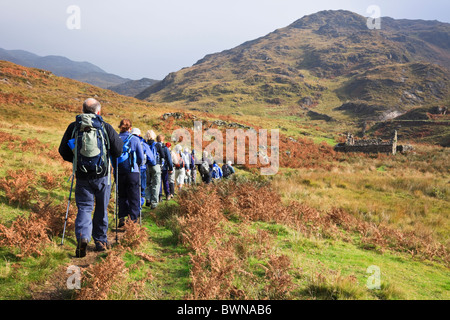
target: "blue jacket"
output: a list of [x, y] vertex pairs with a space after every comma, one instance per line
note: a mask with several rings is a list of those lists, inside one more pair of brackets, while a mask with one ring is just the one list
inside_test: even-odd
[[223, 177], [223, 173], [221, 168], [216, 164], [213, 164], [212, 171], [211, 170], [212, 174], [212, 178], [219, 179], [221, 179]]
[[142, 137], [136, 136], [139, 140], [143, 149], [144, 157], [145, 161], [144, 162], [146, 163], [142, 163], [140, 167], [141, 170], [145, 170], [147, 167], [147, 163], [150, 163], [151, 159], [150, 160], [149, 156], [151, 152], [149, 145], [147, 143]]
[[173, 163], [171, 153], [169, 149], [167, 147], [163, 146], [162, 145], [162, 150], [165, 158], [164, 163], [162, 170], [173, 171]]
[[[119, 165], [119, 174], [133, 172], [140, 172], [139, 168], [142, 163], [143, 163], [144, 155], [143, 149], [140, 142], [138, 137], [134, 136], [132, 136], [130, 142], [130, 154], [134, 157], [135, 157], [132, 170], [131, 170], [129, 161], [125, 161], [120, 164]], [[124, 132], [126, 133], [120, 133], [119, 136], [124, 142], [130, 135], [130, 132]]]

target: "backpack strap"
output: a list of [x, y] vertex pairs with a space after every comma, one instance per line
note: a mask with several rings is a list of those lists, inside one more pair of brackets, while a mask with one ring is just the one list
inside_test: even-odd
[[100, 134], [102, 137], [103, 141], [106, 141], [105, 146], [104, 144], [105, 150], [103, 150], [103, 161], [106, 165], [107, 163], [108, 179], [108, 185], [112, 184], [111, 183], [111, 158], [109, 154], [110, 154], [110, 140], [105, 128], [104, 123], [100, 117], [101, 126], [101, 130], [99, 130]]
[[77, 155], [78, 151], [78, 138], [79, 124], [79, 116], [77, 116], [73, 132], [72, 131], [71, 139], [75, 139], [75, 149], [74, 147], [75, 153], [74, 151], [73, 165], [72, 176], [74, 176], [76, 174], [77, 170], [77, 165], [78, 159]]

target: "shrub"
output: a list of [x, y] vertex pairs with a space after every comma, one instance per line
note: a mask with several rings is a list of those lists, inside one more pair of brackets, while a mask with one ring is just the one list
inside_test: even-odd
[[131, 248], [137, 248], [141, 245], [147, 241], [148, 237], [146, 230], [146, 228], [142, 226], [138, 223], [134, 222], [129, 218], [124, 225], [124, 233], [121, 239], [121, 246]]
[[9, 228], [0, 224], [0, 246], [8, 247], [12, 249], [18, 249], [19, 253], [16, 255], [21, 258], [33, 255], [42, 255], [41, 251], [46, 244], [50, 243], [48, 235], [48, 229], [44, 221], [38, 218], [34, 215], [31, 215], [28, 219], [24, 217], [18, 217]]
[[[67, 198], [64, 203], [58, 204], [54, 204], [53, 200], [49, 197], [45, 200], [39, 199], [36, 204], [32, 206], [32, 212], [35, 214], [36, 218], [41, 220], [47, 227], [50, 237], [56, 237], [62, 235], [64, 226], [65, 219], [65, 215], [67, 210]], [[76, 213], [77, 211], [76, 207], [73, 205], [69, 207], [69, 211], [67, 216], [66, 231], [69, 232], [74, 229]]]
[[85, 270], [84, 275], [86, 279], [83, 283], [81, 289], [76, 298], [78, 300], [102, 300], [106, 299], [113, 289], [118, 287], [123, 283], [126, 278], [126, 274], [128, 271], [122, 258], [121, 253], [112, 251], [102, 262], [90, 266]]
[[18, 203], [20, 207], [28, 206], [30, 202], [37, 194], [35, 184], [35, 173], [31, 170], [23, 169], [18, 171], [9, 170], [5, 178], [0, 179], [0, 189], [4, 190], [6, 198], [10, 204], [14, 203]]

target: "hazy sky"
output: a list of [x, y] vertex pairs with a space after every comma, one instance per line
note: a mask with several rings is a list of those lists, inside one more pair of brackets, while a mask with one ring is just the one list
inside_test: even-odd
[[[444, 0], [367, 0], [317, 0], [311, 1], [287, 0], [87, 0], [0, 0], [0, 48], [25, 50], [41, 55], [61, 55], [76, 61], [88, 61], [111, 73], [134, 79], [145, 77], [156, 79], [162, 79], [169, 73], [191, 65], [208, 54], [232, 48], [242, 43], [265, 35], [275, 30], [286, 26], [306, 15], [323, 10], [346, 9], [368, 17], [367, 8], [372, 5], [380, 6], [382, 16], [397, 18], [435, 20], [450, 22], [450, 0]], [[69, 29], [66, 24], [71, 15], [66, 11], [71, 4], [80, 8], [80, 29]]]

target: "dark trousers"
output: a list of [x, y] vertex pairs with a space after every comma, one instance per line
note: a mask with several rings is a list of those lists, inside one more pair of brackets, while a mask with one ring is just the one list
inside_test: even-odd
[[[75, 197], [78, 210], [77, 216], [75, 222], [75, 232], [77, 240], [86, 239], [90, 241], [91, 237], [96, 241], [107, 242], [108, 218], [107, 209], [110, 198], [111, 186], [108, 182], [109, 177], [104, 177], [104, 178], [85, 180], [81, 179], [77, 179], [75, 191]], [[92, 215], [93, 210], [94, 211], [93, 218]]]
[[162, 170], [161, 177], [162, 175], [162, 186], [163, 186], [166, 197], [167, 197], [171, 194], [170, 190], [169, 179], [169, 175], [168, 170]]
[[141, 197], [144, 198], [145, 198], [145, 192], [147, 184], [147, 170], [146, 168], [144, 169], [141, 168], [140, 170], [141, 176]]
[[205, 184], [209, 184], [211, 182], [212, 178], [212, 173], [210, 172], [204, 175], [202, 175], [202, 180]]
[[140, 197], [141, 193], [139, 185], [140, 176], [140, 172], [131, 172], [133, 173], [119, 174], [118, 193], [118, 204], [119, 210], [118, 214], [119, 218], [124, 218], [129, 216], [133, 221], [137, 221], [140, 215]]

